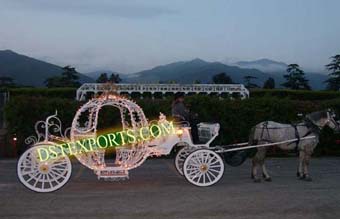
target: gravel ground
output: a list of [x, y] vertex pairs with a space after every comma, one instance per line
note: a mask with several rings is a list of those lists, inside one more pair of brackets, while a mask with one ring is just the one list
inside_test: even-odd
[[173, 164], [173, 160], [167, 159], [155, 159], [149, 160], [139, 168], [130, 171], [130, 179], [122, 182], [114, 182], [98, 181], [92, 172], [75, 161], [73, 163], [73, 175], [69, 182], [61, 189], [53, 193], [45, 194], [40, 194], [29, 191], [18, 182], [16, 175], [16, 160], [0, 160], [0, 218], [32, 218], [36, 219], [41, 218], [138, 218], [165, 218], [253, 218], [340, 218], [340, 158], [317, 158], [312, 160], [311, 169], [312, 183], [299, 180], [295, 177], [297, 160], [292, 158], [276, 158], [267, 160], [267, 166], [273, 178], [272, 182], [253, 183], [250, 177], [250, 160], [238, 168], [226, 166], [224, 176], [219, 183], [210, 187], [202, 188], [196, 187], [188, 183], [183, 177], [178, 175]]

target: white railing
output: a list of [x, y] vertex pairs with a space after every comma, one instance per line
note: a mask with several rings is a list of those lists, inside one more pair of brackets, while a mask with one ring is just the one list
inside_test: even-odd
[[[224, 94], [228, 94], [232, 95], [235, 93], [239, 95], [243, 99], [249, 97], [249, 92], [247, 88], [242, 84], [115, 84], [116, 91], [118, 94], [125, 93], [129, 94], [136, 93], [141, 93], [139, 94], [147, 93], [151, 93], [152, 95], [156, 93], [166, 94], [167, 93], [176, 93], [180, 92], [185, 94], [194, 93], [203, 93], [208, 94], [215, 93], [219, 95]], [[85, 83], [77, 89], [76, 98], [78, 100], [85, 100], [88, 93], [89, 94], [98, 94], [107, 91], [107, 84], [99, 83]]]

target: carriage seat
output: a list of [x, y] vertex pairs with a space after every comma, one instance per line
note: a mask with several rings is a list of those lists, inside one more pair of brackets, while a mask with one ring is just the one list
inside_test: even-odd
[[220, 124], [218, 123], [210, 123], [202, 122], [197, 124], [198, 132], [199, 141], [202, 142], [206, 142], [210, 140], [213, 137], [219, 134]]

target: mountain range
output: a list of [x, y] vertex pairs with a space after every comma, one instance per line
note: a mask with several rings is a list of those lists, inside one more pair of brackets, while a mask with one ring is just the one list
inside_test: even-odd
[[[224, 64], [220, 62], [208, 62], [197, 58], [192, 60], [176, 62], [165, 65], [155, 67], [151, 69], [138, 72], [132, 74], [122, 75], [123, 82], [134, 83], [140, 82], [141, 83], [156, 83], [162, 81], [175, 81], [178, 83], [192, 83], [196, 80], [198, 80], [202, 83], [211, 83], [213, 75], [223, 72], [230, 76], [235, 83], [244, 83], [244, 77], [249, 75], [257, 78], [253, 82], [262, 87], [264, 82], [270, 77], [274, 78], [277, 88], [285, 81], [283, 75], [286, 74], [286, 70], [288, 65], [282, 62], [273, 61], [268, 59], [263, 59], [252, 61], [244, 61], [235, 63], [231, 65]], [[306, 76], [310, 84], [313, 89], [320, 90], [325, 89], [325, 85], [323, 82], [329, 77], [325, 74], [319, 73], [308, 73], [307, 71]]]
[[[60, 75], [63, 72], [62, 67], [49, 63], [36, 59], [23, 55], [16, 53], [10, 50], [0, 50], [0, 76], [5, 76], [13, 78], [15, 83], [19, 85], [30, 86], [36, 86], [40, 87], [45, 85], [45, 81], [47, 78]], [[93, 82], [95, 81], [91, 77], [78, 73], [80, 83]]]
[[[231, 64], [226, 64], [219, 62], [210, 62], [197, 58], [189, 61], [181, 61], [155, 67], [150, 69], [128, 74], [120, 74], [123, 83], [154, 83], [174, 81], [178, 83], [192, 83], [197, 80], [203, 83], [211, 83], [213, 75], [223, 72], [230, 76], [235, 83], [244, 83], [244, 77], [249, 75], [257, 78], [253, 82], [260, 86], [270, 77], [274, 78], [278, 88], [284, 81], [283, 76], [287, 67], [286, 63], [265, 59], [261, 59], [253, 61], [242, 61]], [[44, 82], [47, 78], [61, 74], [62, 68], [59, 66], [42, 61], [26, 56], [18, 54], [10, 50], [0, 51], [0, 76], [8, 76], [13, 78], [17, 84], [29, 86], [44, 86]], [[325, 74], [319, 73], [310, 73], [306, 72], [306, 77], [313, 89], [320, 90], [325, 88], [324, 81], [329, 77]], [[109, 70], [87, 73], [83, 74], [79, 73], [80, 82], [94, 82], [102, 72], [106, 72], [108, 76], [112, 73], [118, 74], [117, 72]]]
[[166, 65], [158, 66], [149, 70], [146, 70], [125, 76], [123, 79], [129, 82], [139, 82], [146, 83], [151, 82], [168, 81], [172, 80], [181, 83], [193, 83], [193, 81], [198, 80], [202, 83], [211, 83], [213, 75], [219, 73], [224, 72], [232, 78], [234, 82], [239, 83], [243, 83], [243, 77], [247, 75], [251, 75], [257, 77], [259, 82], [262, 83], [268, 78], [267, 74], [256, 69], [246, 69], [240, 68], [236, 66], [229, 66], [219, 62], [208, 62], [197, 58], [190, 61], [182, 61], [173, 63]]
[[233, 64], [241, 68], [254, 68], [259, 70], [263, 72], [269, 73], [278, 72], [285, 72], [287, 68], [287, 64], [283, 62], [279, 62], [268, 59], [258, 59], [260, 60], [250, 61], [240, 61]]

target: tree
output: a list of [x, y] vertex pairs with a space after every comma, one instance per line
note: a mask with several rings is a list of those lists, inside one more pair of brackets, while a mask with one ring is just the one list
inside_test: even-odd
[[331, 72], [332, 73], [329, 73], [330, 78], [324, 82], [328, 83], [327, 84], [327, 89], [332, 90], [339, 90], [340, 88], [340, 55], [338, 54], [336, 55], [331, 57], [332, 60], [331, 63], [330, 63], [325, 66], [327, 70]]
[[79, 87], [80, 85], [79, 78], [78, 74], [79, 74], [75, 69], [74, 67], [66, 66], [63, 68], [62, 79], [61, 77], [63, 87]]
[[108, 73], [104, 73], [100, 74], [100, 75], [96, 81], [98, 83], [107, 83], [109, 80], [107, 74]]
[[199, 80], [195, 80], [194, 79], [193, 84], [201, 84], [201, 81]]
[[48, 78], [45, 81], [46, 86], [49, 88], [56, 87], [63, 87], [62, 82], [62, 80], [60, 76], [56, 76]]
[[309, 90], [311, 89], [308, 83], [308, 81], [309, 80], [305, 79], [305, 74], [298, 64], [290, 64], [289, 66], [288, 64], [287, 70], [288, 74], [285, 74], [284, 77], [286, 80], [287, 81], [282, 84], [281, 85], [287, 88], [298, 90]]
[[177, 84], [177, 81], [175, 80], [170, 80], [166, 83], [173, 84]]
[[119, 75], [120, 74], [116, 74], [112, 73], [110, 77], [109, 82], [114, 83], [120, 83], [122, 80]]
[[263, 86], [264, 89], [274, 89], [275, 87], [275, 80], [271, 77], [269, 77], [265, 82]]
[[248, 88], [256, 88], [260, 87], [256, 84], [251, 82], [252, 79], [256, 79], [258, 78], [254, 76], [250, 76], [250, 75], [248, 76], [244, 76], [245, 86]]
[[6, 76], [0, 76], [0, 87], [11, 87], [15, 85], [13, 81], [13, 78]]
[[46, 86], [50, 88], [53, 87], [79, 87], [80, 85], [78, 73], [75, 69], [75, 68], [68, 66], [62, 67], [63, 71], [61, 75], [62, 76], [56, 76], [48, 78], [45, 82]]
[[230, 76], [226, 75], [227, 74], [223, 72], [218, 74], [217, 74], [213, 76], [212, 80], [214, 84], [233, 84], [233, 82]]

